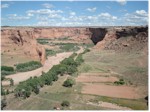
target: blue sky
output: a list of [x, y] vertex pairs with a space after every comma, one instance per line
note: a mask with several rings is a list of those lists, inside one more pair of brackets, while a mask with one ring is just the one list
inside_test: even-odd
[[148, 23], [148, 2], [146, 1], [134, 1], [119, 0], [115, 1], [15, 1], [1, 2], [1, 25], [18, 26], [128, 26], [143, 25], [147, 25]]

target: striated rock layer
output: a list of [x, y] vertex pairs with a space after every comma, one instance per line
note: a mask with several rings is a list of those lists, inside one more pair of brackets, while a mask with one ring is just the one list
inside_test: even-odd
[[51, 28], [51, 27], [24, 27], [2, 27], [1, 32], [1, 43], [2, 51], [4, 51], [9, 48], [13, 46], [19, 47], [24, 54], [35, 59], [40, 60], [43, 64], [45, 60], [45, 50], [43, 46], [37, 43], [36, 39], [39, 38], [62, 38], [67, 37], [73, 40], [73, 41], [87, 43], [94, 43], [96, 49], [101, 49], [120, 50], [128, 48], [132, 49], [137, 48], [142, 49], [141, 47], [145, 46], [146, 45], [147, 47], [148, 39], [148, 27], [118, 27], [98, 28], [84, 28], [86, 27], [78, 28], [74, 28], [72, 27], [68, 28], [58, 27], [60, 28], [55, 27]]
[[[15, 47], [19, 48], [20, 52], [24, 54], [21, 55], [25, 55], [30, 57], [36, 60], [38, 60], [42, 62], [43, 64], [45, 60], [45, 50], [43, 46], [37, 43], [34, 37], [34, 32], [32, 30], [28, 29], [22, 29], [14, 28], [12, 29], [2, 29], [1, 32], [1, 48], [2, 52], [4, 52], [8, 49], [13, 48], [17, 48]], [[12, 53], [16, 52], [14, 51], [12, 52], [10, 53]]]
[[126, 50], [140, 50], [144, 49], [148, 47], [148, 27], [116, 27], [112, 28], [108, 28], [104, 36], [103, 35], [103, 40], [101, 36], [100, 38], [101, 40], [100, 42], [99, 40], [94, 48], [98, 49], [113, 50], [117, 50], [115, 51], [121, 50], [119, 51]]

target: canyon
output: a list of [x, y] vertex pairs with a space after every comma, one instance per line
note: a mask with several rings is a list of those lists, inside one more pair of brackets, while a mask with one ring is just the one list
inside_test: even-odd
[[148, 28], [147, 26], [143, 27], [139, 27], [118, 27], [98, 28], [87, 28], [83, 27], [79, 28], [72, 28], [74, 27], [67, 28], [59, 27], [61, 28], [53, 27], [55, 28], [49, 27], [2, 27], [1, 32], [1, 53], [4, 54], [8, 54], [13, 53], [17, 55], [22, 55], [26, 57], [31, 58], [35, 60], [41, 61], [43, 65], [45, 61], [45, 50], [44, 46], [38, 43], [37, 43], [36, 39], [42, 38], [43, 39], [51, 39], [64, 38], [64, 37], [68, 38], [72, 40], [72, 42], [89, 43], [93, 43], [95, 44], [94, 48], [97, 49], [108, 49], [119, 50], [126, 49], [130, 50], [135, 48], [138, 50], [145, 49], [145, 52], [147, 52], [148, 32]]
[[[148, 34], [148, 26], [119, 26], [117, 27], [2, 27], [1, 32], [1, 52], [2, 66], [11, 66], [15, 69], [17, 64], [32, 61], [40, 61], [43, 65], [43, 66], [32, 71], [18, 72], [12, 74], [6, 75], [4, 80], [2, 82], [2, 87], [6, 90], [13, 91], [9, 95], [8, 93], [6, 101], [9, 102], [5, 109], [8, 110], [20, 110], [31, 109], [35, 110], [39, 109], [48, 110], [52, 110], [55, 105], [60, 104], [63, 100], [67, 100], [71, 103], [71, 107], [69, 109], [73, 110], [84, 109], [87, 107], [91, 109], [99, 110], [100, 109], [134, 110], [138, 110], [147, 109], [147, 104], [145, 99], [148, 95]], [[75, 53], [79, 56], [81, 54], [88, 49], [90, 51], [82, 55], [84, 61], [78, 68], [77, 72], [72, 75], [64, 74], [59, 76], [58, 81], [54, 81], [52, 85], [46, 85], [42, 88], [40, 88], [40, 93], [35, 95], [34, 92], [28, 99], [21, 100], [15, 97], [14, 93], [15, 87], [20, 85], [20, 83], [27, 80], [32, 77], [40, 77], [44, 72], [48, 72], [53, 67], [61, 63], [61, 61]], [[63, 86], [64, 81], [69, 78], [73, 78], [76, 83], [72, 88], [67, 88]], [[121, 80], [125, 81], [123, 85], [116, 84], [115, 82], [119, 82]], [[63, 49], [63, 46], [68, 46], [72, 49], [70, 51], [66, 51], [67, 47]], [[10, 78], [14, 81], [14, 85], [11, 86]]]

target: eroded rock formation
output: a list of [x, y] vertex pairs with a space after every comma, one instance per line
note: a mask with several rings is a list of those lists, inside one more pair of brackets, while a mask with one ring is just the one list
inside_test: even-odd
[[115, 50], [141, 50], [145, 48], [145, 47], [149, 47], [147, 46], [148, 44], [148, 27], [114, 27], [116, 28], [111, 28], [107, 29], [107, 33], [106, 34], [103, 38], [104, 39], [98, 42], [97, 43], [95, 47], [96, 48], [100, 49]]
[[2, 28], [1, 33], [2, 37], [1, 41], [2, 51], [4, 51], [13, 46], [19, 47], [24, 54], [31, 57], [41, 61], [43, 64], [45, 60], [45, 50], [43, 46], [37, 43], [36, 39], [39, 38], [62, 38], [67, 37], [78, 42], [89, 43], [93, 42], [95, 45], [94, 49], [95, 48], [100, 49], [105, 49], [116, 50], [129, 48], [130, 49], [138, 48], [139, 50], [144, 48], [146, 46], [147, 48], [148, 38], [148, 27], [119, 27], [99, 28], [72, 28], [74, 27], [68, 28], [55, 28], [29, 27], [24, 28], [24, 27], [18, 28], [20, 27], [5, 27], [7, 28]]
[[[19, 50], [18, 56], [19, 55], [25, 55], [37, 60], [40, 60], [43, 64], [45, 60], [45, 49], [41, 46], [43, 45], [38, 44], [35, 39], [34, 36], [34, 32], [32, 30], [28, 29], [23, 29], [13, 28], [11, 29], [2, 29], [1, 32], [1, 42], [2, 52], [4, 52], [9, 49], [14, 49], [18, 48]], [[12, 53], [16, 52], [15, 49]]]

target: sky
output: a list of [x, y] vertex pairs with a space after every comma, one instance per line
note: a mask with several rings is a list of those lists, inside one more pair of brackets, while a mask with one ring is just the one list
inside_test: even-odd
[[124, 0], [110, 1], [75, 1], [71, 0], [69, 1], [2, 1], [1, 4], [1, 26], [133, 26], [144, 25], [148, 25], [148, 2], [146, 1], [128, 1]]

